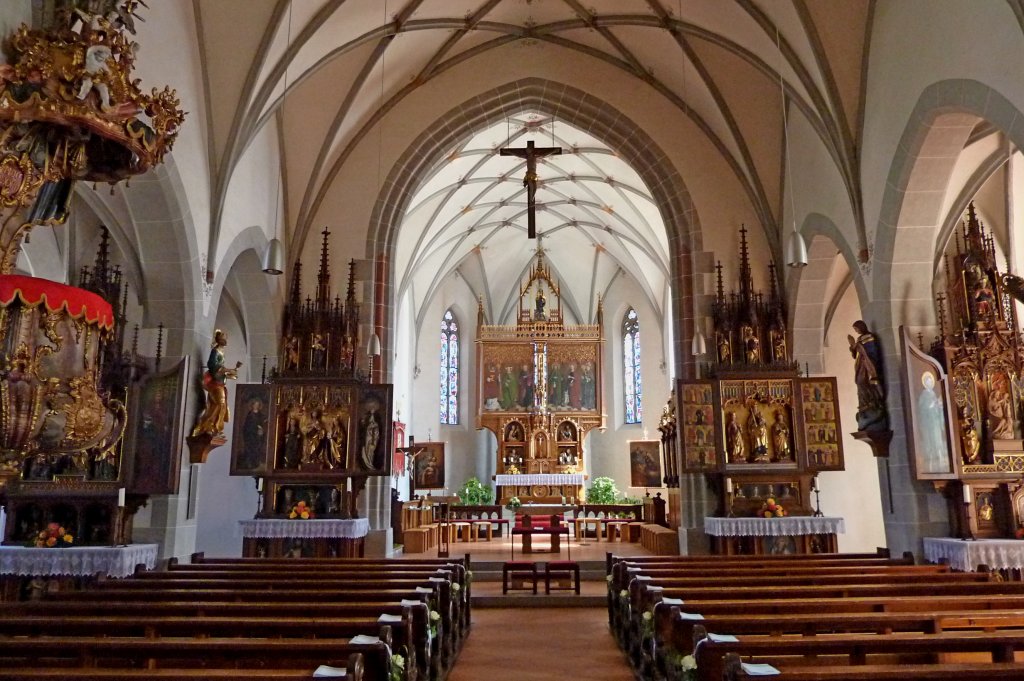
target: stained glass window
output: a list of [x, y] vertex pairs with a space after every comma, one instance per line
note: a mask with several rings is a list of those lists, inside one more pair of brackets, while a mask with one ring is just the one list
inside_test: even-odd
[[440, 420], [441, 424], [457, 425], [459, 416], [458, 401], [459, 373], [459, 347], [458, 324], [451, 310], [447, 310], [444, 315], [441, 324], [440, 351], [440, 379], [439, 386]]
[[642, 393], [641, 370], [640, 331], [637, 313], [634, 309], [630, 308], [625, 315], [623, 322], [623, 356], [624, 376], [625, 424], [642, 423]]

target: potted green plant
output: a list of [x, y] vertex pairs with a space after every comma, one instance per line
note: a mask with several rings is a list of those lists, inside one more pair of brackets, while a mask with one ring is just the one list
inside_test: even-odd
[[616, 487], [613, 478], [602, 476], [594, 479], [589, 489], [587, 490], [586, 499], [586, 504], [615, 504], [619, 496], [619, 492]]
[[460, 501], [460, 505], [467, 505], [474, 506], [491, 504], [493, 499], [493, 492], [490, 487], [484, 485], [475, 477], [470, 477], [458, 491], [457, 495]]

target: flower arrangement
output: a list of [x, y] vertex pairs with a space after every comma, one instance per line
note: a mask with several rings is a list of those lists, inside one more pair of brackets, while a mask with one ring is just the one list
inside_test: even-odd
[[36, 536], [32, 545], [38, 548], [56, 548], [72, 546], [75, 538], [62, 526], [54, 522], [50, 522], [45, 529], [40, 531]]
[[695, 681], [697, 677], [697, 664], [694, 655], [682, 655], [676, 651], [668, 655], [667, 662], [668, 666], [675, 670], [676, 674], [675, 678], [683, 679], [681, 681]]
[[763, 504], [758, 514], [761, 517], [769, 518], [780, 517], [785, 517], [787, 513], [784, 507], [776, 501], [773, 497], [769, 497]]
[[311, 519], [315, 517], [313, 509], [304, 501], [298, 501], [292, 508], [288, 516], [291, 519]]
[[392, 664], [389, 676], [389, 681], [402, 681], [405, 677], [405, 657], [399, 654], [393, 654], [391, 657]]
[[513, 497], [509, 499], [505, 506], [509, 510], [515, 512], [521, 507], [522, 503], [517, 496], [513, 496]]
[[1019, 526], [1016, 530], [1014, 535], [1016, 539], [1024, 539], [1024, 526]]
[[441, 618], [439, 612], [432, 609], [429, 611], [430, 635], [431, 638], [435, 638], [438, 633], [438, 624]]

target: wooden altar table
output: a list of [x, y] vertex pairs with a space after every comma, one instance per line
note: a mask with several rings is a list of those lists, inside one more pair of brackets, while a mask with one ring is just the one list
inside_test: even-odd
[[364, 557], [364, 539], [369, 532], [369, 522], [366, 518], [348, 519], [258, 519], [240, 521], [243, 538], [243, 557], [265, 557], [269, 558], [290, 557]]
[[1013, 539], [990, 539], [968, 540], [949, 538], [933, 538], [927, 537], [923, 539], [924, 556], [927, 561], [933, 563], [947, 562], [955, 571], [972, 572], [983, 568], [1002, 571], [1024, 571], [1024, 541]]
[[836, 534], [845, 532], [845, 521], [839, 517], [790, 516], [779, 518], [763, 518], [755, 517], [733, 518], [705, 517], [705, 531], [711, 538], [712, 552], [722, 555], [738, 555], [742, 554], [765, 555], [825, 553], [838, 552]]
[[[516, 536], [522, 536], [522, 553], [560, 553], [561, 544], [560, 537], [564, 534], [567, 538], [566, 544], [569, 558], [571, 558], [571, 547], [569, 539], [569, 526], [554, 527], [548, 526], [534, 526], [532, 527], [515, 527], [511, 533], [511, 553], [514, 560], [514, 545]], [[550, 537], [550, 549], [533, 549], [532, 540], [533, 535], [545, 535]]]

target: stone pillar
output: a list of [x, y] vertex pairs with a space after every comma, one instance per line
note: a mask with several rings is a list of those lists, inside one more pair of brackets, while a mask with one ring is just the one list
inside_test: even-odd
[[[884, 367], [887, 390], [887, 403], [893, 437], [890, 445], [888, 458], [881, 458], [877, 461], [887, 545], [891, 553], [896, 556], [910, 550], [920, 558], [922, 554], [922, 537], [948, 537], [950, 531], [945, 499], [935, 491], [930, 483], [918, 482], [915, 478], [907, 444], [907, 431], [903, 408], [902, 366], [898, 322], [886, 328], [872, 326], [870, 319], [891, 317], [892, 301], [876, 301], [867, 305], [864, 313], [870, 329], [878, 337], [884, 352]], [[913, 335], [919, 330], [928, 338], [935, 334], [935, 327], [911, 327]], [[914, 301], [920, 306], [932, 303], [928, 301]]]

